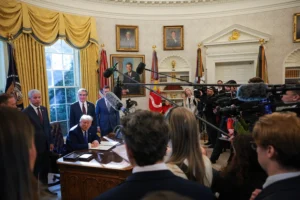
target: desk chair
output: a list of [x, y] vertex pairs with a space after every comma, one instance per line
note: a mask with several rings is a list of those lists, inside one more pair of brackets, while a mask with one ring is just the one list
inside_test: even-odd
[[[50, 158], [50, 168], [49, 172], [54, 173], [59, 173], [59, 171], [58, 167], [56, 163], [57, 159], [64, 155], [66, 151], [65, 150], [64, 140], [62, 132], [60, 123], [58, 122], [54, 122], [50, 124], [51, 126], [51, 135], [53, 139], [54, 143], [54, 149], [52, 153], [51, 151]], [[50, 184], [47, 185], [50, 186], [50, 187], [55, 185], [60, 184], [60, 177], [55, 175], [53, 175], [53, 179], [52, 179], [54, 183]], [[59, 181], [56, 181], [57, 180]]]

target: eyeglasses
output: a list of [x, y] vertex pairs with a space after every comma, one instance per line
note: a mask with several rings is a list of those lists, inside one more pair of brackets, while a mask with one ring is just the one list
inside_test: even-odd
[[257, 144], [256, 143], [252, 141], [251, 143], [250, 141], [251, 147], [252, 149], [256, 151], [257, 147]]

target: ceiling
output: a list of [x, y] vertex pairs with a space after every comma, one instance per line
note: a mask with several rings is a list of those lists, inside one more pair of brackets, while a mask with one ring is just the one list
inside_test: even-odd
[[20, 0], [37, 6], [60, 11], [76, 14], [107, 18], [122, 19], [156, 20], [198, 19], [203, 18], [219, 17], [252, 13], [269, 11], [294, 7], [300, 7], [300, 0]]

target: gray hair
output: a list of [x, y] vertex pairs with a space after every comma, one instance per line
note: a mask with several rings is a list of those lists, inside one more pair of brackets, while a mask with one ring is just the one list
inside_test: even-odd
[[84, 93], [85, 91], [87, 96], [88, 94], [88, 93], [87, 89], [83, 88], [80, 88], [77, 93], [78, 94], [83, 91]]
[[79, 122], [81, 122], [83, 120], [93, 121], [93, 117], [89, 115], [82, 115]]
[[36, 93], [41, 94], [41, 92], [40, 91], [36, 89], [33, 89], [28, 92], [28, 97], [31, 99], [34, 93], [35, 94]]

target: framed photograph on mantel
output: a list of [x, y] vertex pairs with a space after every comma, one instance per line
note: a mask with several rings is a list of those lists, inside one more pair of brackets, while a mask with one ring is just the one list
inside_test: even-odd
[[122, 25], [116, 25], [116, 51], [131, 52], [138, 52], [139, 50], [139, 35], [138, 26]]
[[184, 28], [182, 25], [179, 25], [175, 26], [164, 26], [163, 29], [163, 40], [164, 50], [184, 50]]
[[293, 33], [294, 42], [300, 42], [300, 13], [296, 13], [295, 15], [294, 13], [294, 32], [293, 30], [294, 35]]
[[137, 85], [127, 85], [124, 83], [135, 83], [136, 80], [140, 83], [145, 83], [145, 73], [144, 73], [140, 75], [136, 72], [136, 69], [140, 62], [145, 62], [145, 56], [143, 55], [139, 55], [119, 54], [111, 54], [110, 57], [110, 62], [111, 66], [116, 65], [114, 64], [118, 63], [117, 67], [118, 71], [119, 71], [126, 75], [131, 77], [131, 79], [122, 75], [118, 72], [114, 72], [113, 76], [111, 79], [112, 82], [111, 85], [113, 89], [117, 84], [118, 78], [119, 78], [120, 83], [123, 83], [122, 90], [122, 97], [126, 98], [129, 97], [144, 97], [146, 93], [145, 94], [145, 89], [143, 86]]

